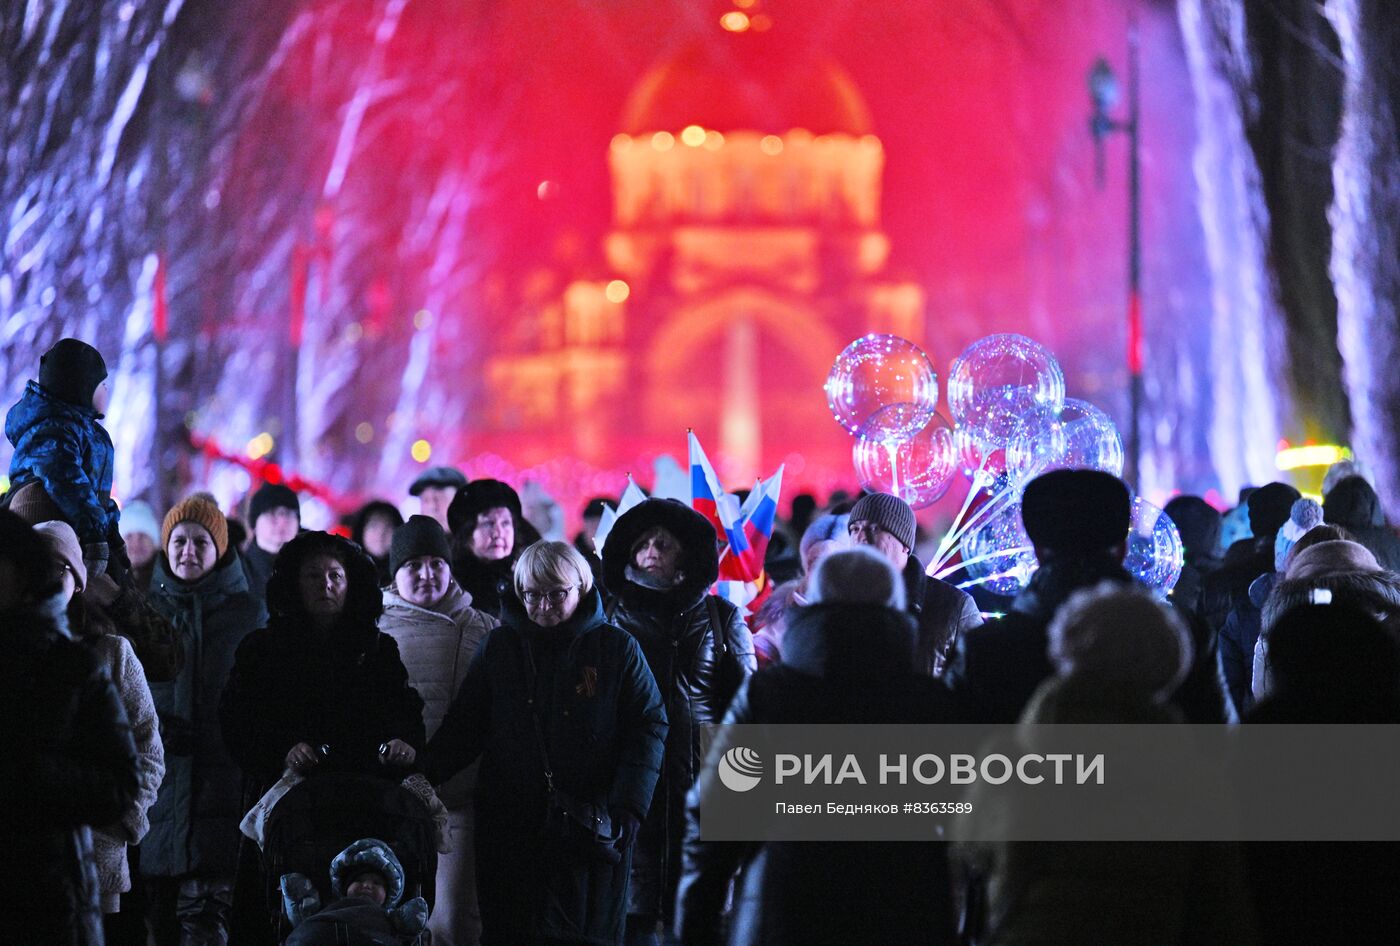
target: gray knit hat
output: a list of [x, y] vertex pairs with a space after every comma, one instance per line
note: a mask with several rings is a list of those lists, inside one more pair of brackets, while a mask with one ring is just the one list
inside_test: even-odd
[[906, 549], [913, 549], [916, 539], [916, 521], [912, 508], [903, 500], [891, 494], [881, 493], [868, 493], [856, 503], [849, 516], [849, 523], [870, 521], [899, 540]]

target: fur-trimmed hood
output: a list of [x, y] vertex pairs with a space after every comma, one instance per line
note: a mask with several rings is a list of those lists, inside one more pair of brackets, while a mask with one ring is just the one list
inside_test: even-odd
[[364, 628], [368, 634], [377, 633], [375, 625], [384, 608], [375, 563], [362, 548], [349, 540], [325, 532], [309, 531], [301, 533], [284, 545], [276, 558], [266, 589], [266, 604], [271, 621], [278, 624], [309, 625], [299, 588], [299, 570], [304, 560], [315, 554], [329, 554], [341, 561], [345, 568], [348, 584], [346, 602], [339, 621], [340, 625]]
[[[701, 599], [718, 577], [717, 535], [711, 523], [698, 513], [677, 500], [651, 498], [639, 504], [618, 518], [607, 538], [603, 556], [603, 579], [608, 592], [621, 598], [630, 605], [646, 608], [646, 602], [666, 599], [681, 605], [681, 610], [691, 607]], [[664, 528], [679, 540], [682, 550], [681, 566], [682, 580], [673, 590], [662, 592], [646, 588], [627, 578], [626, 569], [632, 560], [632, 548], [643, 534], [655, 525]]]

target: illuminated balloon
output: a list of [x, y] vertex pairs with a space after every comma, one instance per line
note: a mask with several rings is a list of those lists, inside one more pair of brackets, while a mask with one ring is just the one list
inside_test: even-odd
[[[903, 442], [889, 445], [870, 440], [857, 440], [853, 448], [853, 463], [861, 486], [866, 490], [891, 493], [903, 499], [916, 509], [932, 505], [946, 493], [957, 471], [958, 463], [951, 425], [936, 412], [926, 427]], [[891, 467], [891, 450], [895, 465]]]
[[1021, 505], [1018, 498], [964, 535], [961, 541], [961, 559], [970, 579], [998, 595], [1013, 596], [1024, 587], [1038, 566], [1032, 545], [1021, 521]]
[[1131, 523], [1124, 566], [1138, 581], [1164, 595], [1171, 591], [1180, 576], [1184, 560], [1184, 550], [1177, 527], [1163, 511], [1139, 497], [1132, 500]]
[[1042, 345], [1019, 334], [998, 334], [985, 337], [971, 344], [953, 363], [947, 384], [950, 414], [957, 426], [966, 429], [985, 446], [1006, 448], [1021, 431], [1024, 418], [1039, 409], [1057, 414], [1064, 405], [1065, 388], [1063, 375], [1056, 358]]
[[829, 407], [838, 423], [859, 439], [885, 443], [897, 443], [907, 439], [927, 426], [935, 413], [938, 396], [937, 376], [925, 353], [908, 340], [893, 335], [871, 334], [858, 338], [837, 356], [825, 385]]
[[[1014, 437], [1006, 449], [1005, 467], [1022, 484], [1048, 470], [1084, 468], [1105, 471], [1117, 476], [1121, 475], [1124, 458], [1122, 440], [1109, 416], [1090, 403], [1077, 399], [1067, 398], [1058, 416], [1029, 424], [1023, 417], [1023, 431]], [[1037, 411], [1028, 416], [1035, 419]]]
[[1062, 459], [1065, 447], [1064, 428], [1058, 416], [1048, 408], [1035, 407], [1008, 424], [1012, 431], [1005, 444], [1000, 444], [969, 428], [959, 428], [954, 440], [964, 471], [971, 478], [977, 469], [984, 469], [995, 481], [1021, 487], [1031, 478], [1051, 468]]

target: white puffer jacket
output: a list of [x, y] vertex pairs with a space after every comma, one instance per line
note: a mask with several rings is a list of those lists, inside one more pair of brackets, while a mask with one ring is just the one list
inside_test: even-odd
[[[495, 618], [471, 608], [471, 596], [453, 581], [445, 596], [431, 609], [411, 604], [390, 588], [383, 592], [384, 611], [378, 628], [395, 639], [412, 685], [424, 701], [424, 721], [428, 739], [436, 732], [457, 692], [481, 641], [499, 623]], [[475, 781], [476, 766], [471, 766], [440, 788], [439, 795], [449, 808], [460, 808], [469, 803]]]

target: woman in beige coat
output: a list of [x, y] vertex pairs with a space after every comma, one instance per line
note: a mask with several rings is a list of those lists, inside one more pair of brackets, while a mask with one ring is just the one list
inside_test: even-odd
[[[471, 596], [454, 581], [450, 567], [451, 553], [447, 536], [435, 519], [417, 514], [395, 531], [390, 551], [390, 568], [394, 583], [383, 592], [384, 611], [379, 623], [380, 630], [396, 639], [410, 682], [424, 700], [424, 722], [429, 739], [436, 732], [482, 640], [498, 620], [471, 607]], [[472, 837], [472, 796], [477, 770], [473, 765], [439, 788], [440, 797], [448, 809], [452, 851], [439, 857], [434, 909], [429, 924], [435, 946], [475, 946], [480, 936], [480, 920], [476, 897]]]
[[138, 795], [118, 822], [92, 831], [93, 849], [109, 942], [120, 942], [122, 937], [111, 935], [113, 922], [110, 916], [119, 912], [121, 895], [132, 888], [127, 855], [128, 845], [138, 843], [149, 829], [148, 810], [154, 804], [165, 770], [163, 745], [159, 736], [157, 715], [142, 666], [128, 640], [111, 632], [112, 627], [85, 598], [89, 578], [76, 534], [66, 522], [51, 521], [38, 524], [34, 529], [52, 553], [56, 567], [63, 570], [62, 585], [67, 596], [70, 632], [86, 641], [107, 668], [127, 714], [138, 753]]

